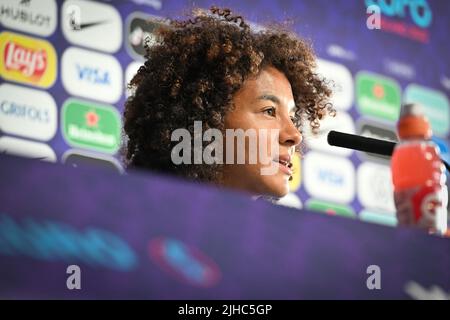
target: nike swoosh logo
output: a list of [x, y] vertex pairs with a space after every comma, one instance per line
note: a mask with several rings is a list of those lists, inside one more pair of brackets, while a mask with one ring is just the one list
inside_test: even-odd
[[101, 21], [86, 23], [81, 24], [77, 25], [77, 28], [72, 28], [73, 31], [81, 31], [87, 28], [96, 26], [107, 23], [109, 22], [106, 19], [105, 21]]

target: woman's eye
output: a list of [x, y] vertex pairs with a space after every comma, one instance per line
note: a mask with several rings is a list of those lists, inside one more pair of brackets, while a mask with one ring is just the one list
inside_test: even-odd
[[271, 107], [266, 109], [265, 108], [264, 113], [265, 113], [270, 116], [274, 117], [276, 115], [276, 111], [274, 107]]

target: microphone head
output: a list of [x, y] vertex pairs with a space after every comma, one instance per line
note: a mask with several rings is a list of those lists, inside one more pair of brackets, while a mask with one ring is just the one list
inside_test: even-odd
[[396, 143], [393, 142], [381, 140], [350, 134], [345, 133], [332, 130], [328, 133], [327, 140], [330, 145], [340, 147], [361, 151], [387, 156], [391, 156]]
[[[344, 133], [332, 130], [329, 133], [327, 137], [327, 141], [330, 145], [340, 147], [361, 151], [367, 152], [380, 155], [388, 156], [392, 156], [396, 143], [388, 141], [370, 138], [365, 137], [351, 134]], [[450, 172], [450, 166], [445, 160], [441, 159], [447, 170]]]

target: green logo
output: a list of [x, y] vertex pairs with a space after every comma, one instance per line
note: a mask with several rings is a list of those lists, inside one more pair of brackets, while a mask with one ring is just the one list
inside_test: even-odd
[[450, 127], [449, 120], [450, 122], [450, 109], [449, 102], [445, 94], [435, 90], [414, 84], [410, 84], [405, 90], [404, 99], [406, 103], [419, 103], [424, 107], [424, 111], [431, 125], [434, 134], [444, 137], [448, 134]]
[[349, 207], [344, 205], [341, 205], [313, 199], [312, 199], [307, 202], [306, 207], [307, 209], [326, 213], [330, 215], [335, 215], [353, 218], [357, 217], [356, 216], [355, 212]]
[[392, 121], [397, 121], [399, 116], [401, 104], [401, 88], [395, 80], [378, 75], [365, 72], [361, 72], [356, 75], [356, 83], [357, 105], [361, 114], [363, 114]]
[[91, 149], [102, 152], [114, 153], [118, 150], [120, 143], [121, 122], [119, 114], [114, 107], [109, 106], [105, 106], [73, 99], [68, 99], [63, 106], [61, 114], [62, 118], [62, 126], [63, 136], [70, 145], [77, 147], [81, 147]]

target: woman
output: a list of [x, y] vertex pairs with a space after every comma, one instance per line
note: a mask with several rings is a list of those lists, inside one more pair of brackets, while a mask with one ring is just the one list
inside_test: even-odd
[[[134, 94], [127, 100], [124, 113], [124, 131], [127, 136], [125, 161], [128, 167], [145, 168], [241, 190], [256, 196], [260, 195], [279, 198], [289, 193], [289, 180], [292, 174], [291, 159], [294, 152], [298, 152], [302, 139], [302, 122], [307, 121], [313, 128], [318, 128], [320, 119], [328, 112], [334, 112], [328, 101], [331, 92], [323, 81], [314, 73], [315, 57], [311, 48], [305, 41], [288, 32], [278, 28], [259, 32], [252, 32], [241, 16], [233, 16], [230, 10], [212, 7], [208, 13], [198, 11], [191, 19], [184, 21], [172, 21], [158, 31], [156, 44], [147, 48], [146, 61], [129, 84]], [[204, 149], [213, 141], [225, 144], [238, 138], [224, 134], [229, 131], [256, 131], [256, 136], [246, 136], [244, 148], [245, 160], [243, 164], [237, 161], [239, 143], [234, 143], [231, 149], [216, 150], [214, 163], [179, 163], [173, 159], [178, 141], [173, 137], [176, 130], [182, 128], [188, 132], [193, 146], [196, 138], [196, 123], [201, 123], [201, 135], [209, 129], [219, 129], [223, 136], [201, 142]], [[262, 155], [254, 162], [248, 161], [255, 152], [251, 147], [250, 139], [256, 139], [259, 154], [263, 146], [270, 161], [262, 161]], [[262, 172], [276, 165], [274, 169], [268, 174]], [[265, 130], [271, 134], [259, 134]]]

